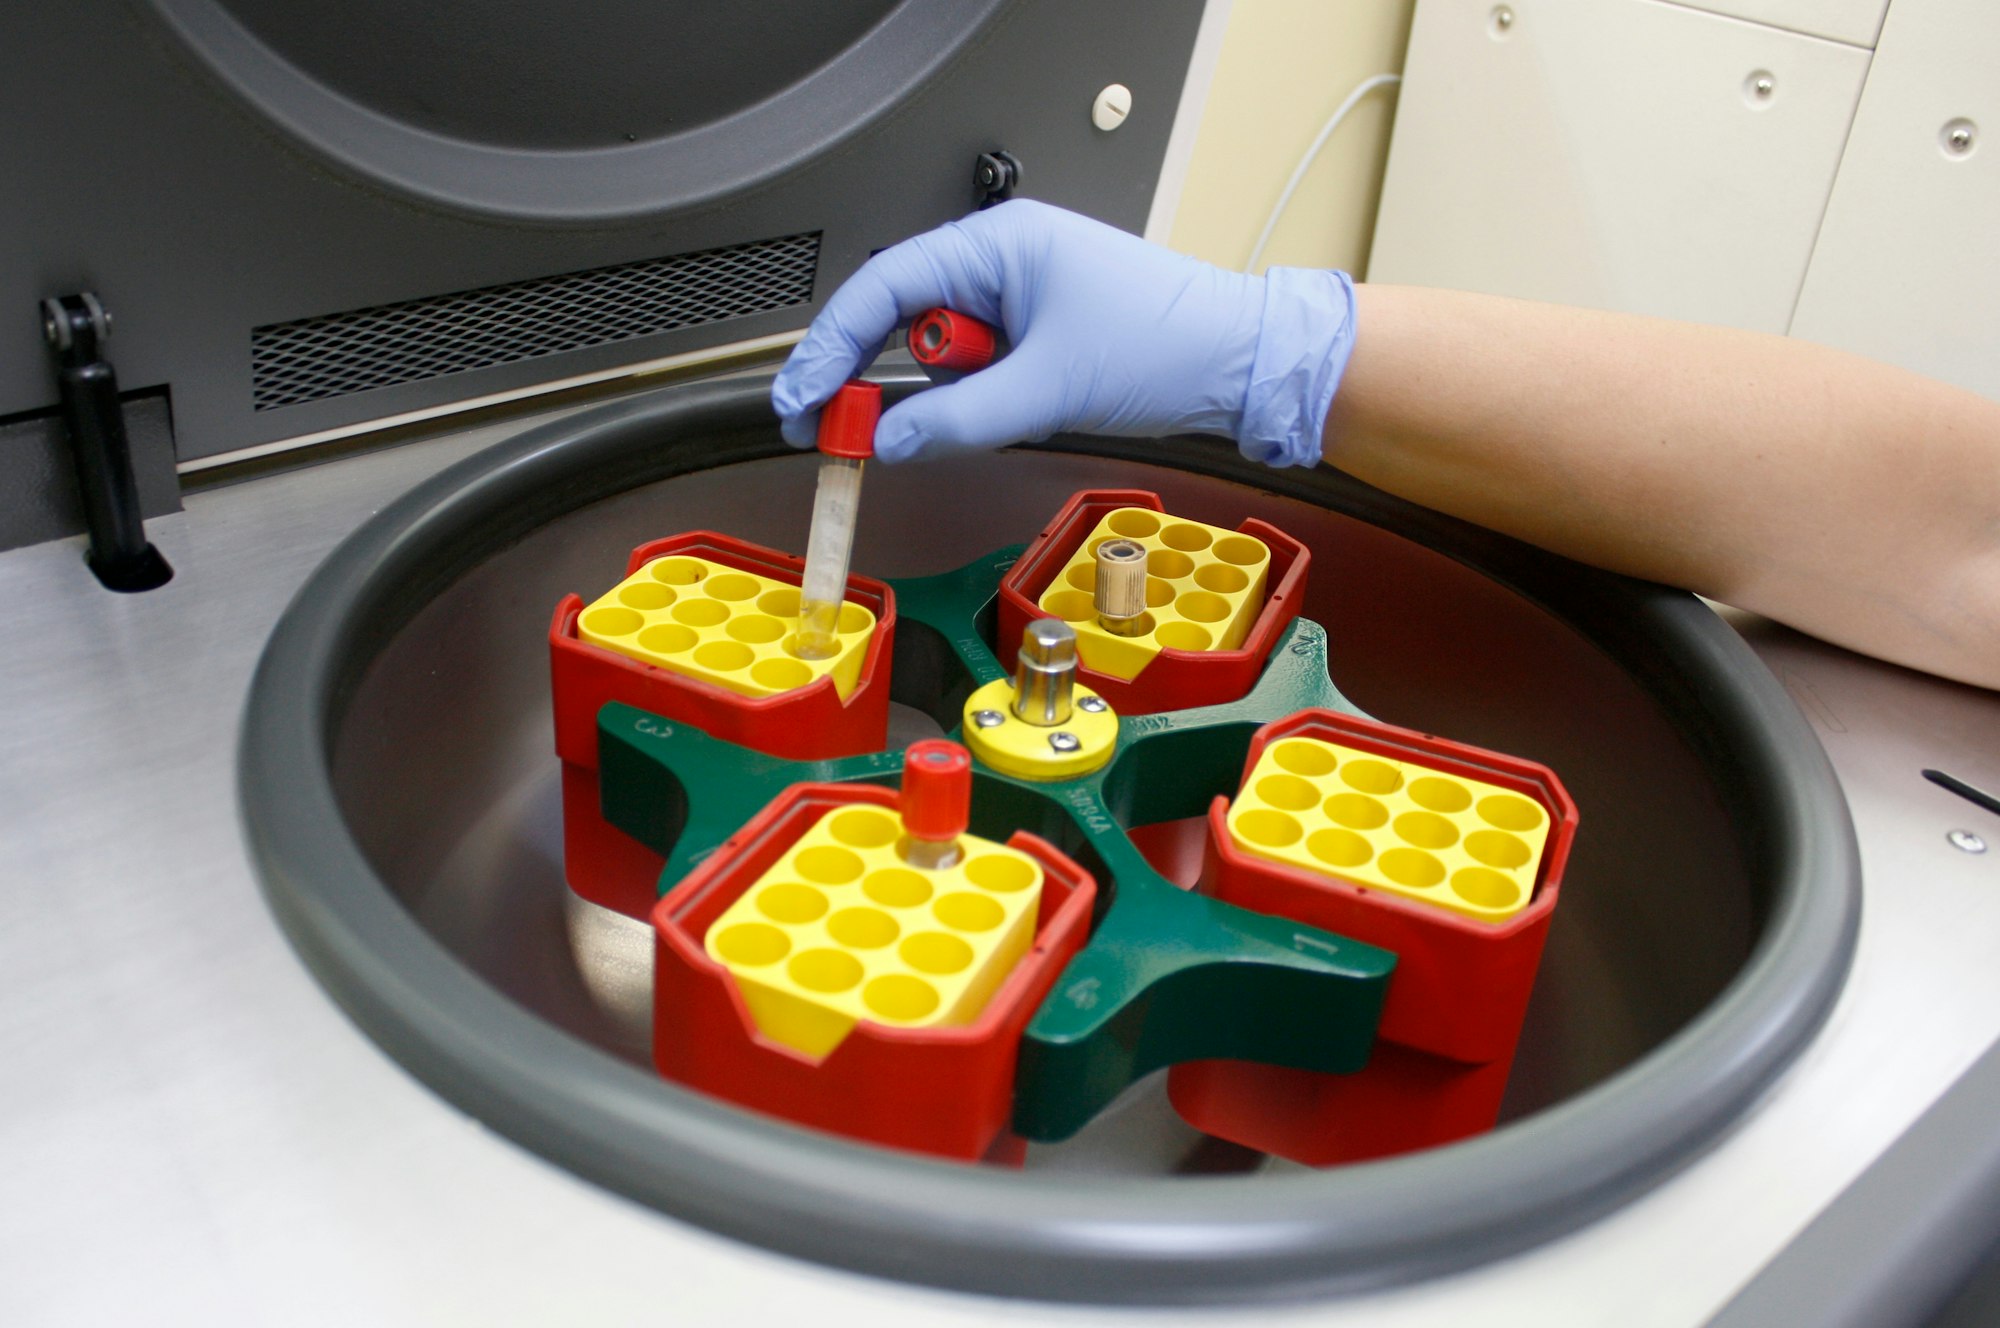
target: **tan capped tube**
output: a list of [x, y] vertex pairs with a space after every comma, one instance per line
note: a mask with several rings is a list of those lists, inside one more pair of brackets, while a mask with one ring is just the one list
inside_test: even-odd
[[1100, 626], [1114, 635], [1130, 637], [1144, 634], [1142, 620], [1146, 607], [1147, 550], [1134, 539], [1106, 539], [1097, 547], [1093, 604]]

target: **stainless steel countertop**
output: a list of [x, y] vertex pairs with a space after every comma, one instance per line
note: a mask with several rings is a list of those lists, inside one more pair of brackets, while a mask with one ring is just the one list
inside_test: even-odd
[[[266, 634], [311, 567], [347, 532], [417, 480], [532, 421], [489, 426], [190, 495], [184, 512], [148, 525], [178, 575], [158, 592], [120, 597], [97, 587], [74, 540], [0, 553], [0, 600], [19, 618], [0, 648], [0, 1126], [0, 1320], [10, 1324], [429, 1324], [458, 1322], [940, 1324], [1126, 1320], [1134, 1314], [952, 1296], [803, 1264], [694, 1229], [582, 1182], [485, 1130], [414, 1081], [349, 1023], [292, 953], [266, 911], [239, 837], [233, 743], [249, 677]], [[1920, 778], [1927, 765], [2000, 788], [2000, 696], [1868, 661], [1743, 615], [1729, 615], [1812, 720], [1847, 790], [1862, 848], [1866, 896], [1855, 971], [1828, 1027], [1764, 1102], [1705, 1157], [1637, 1202], [1566, 1239], [1444, 1280], [1367, 1296], [1241, 1311], [1150, 1312], [1151, 1322], [1692, 1325], [1712, 1314], [2000, 1037], [2000, 820]], [[1954, 827], [1978, 830], [1995, 849], [1975, 857], [1946, 842]]]

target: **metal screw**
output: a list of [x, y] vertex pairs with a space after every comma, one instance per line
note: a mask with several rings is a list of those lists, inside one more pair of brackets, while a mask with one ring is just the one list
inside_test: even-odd
[[1085, 712], [1095, 714], [1102, 713], [1108, 710], [1108, 704], [1103, 698], [1093, 695], [1087, 695], [1077, 699], [1075, 703], [1076, 708]]
[[996, 727], [1004, 723], [1004, 716], [1000, 711], [992, 709], [982, 709], [974, 712], [973, 719], [976, 726], [983, 729]]
[[1494, 8], [1491, 12], [1491, 23], [1496, 32], [1504, 33], [1510, 29], [1515, 21], [1516, 15], [1510, 7], [1503, 5]]
[[1753, 88], [1755, 95], [1761, 98], [1767, 98], [1773, 93], [1775, 86], [1774, 80], [1768, 76], [1761, 76], [1754, 81]]
[[1049, 736], [1049, 746], [1058, 753], [1071, 753], [1080, 749], [1081, 744], [1079, 739], [1073, 734], [1066, 731], [1058, 731]]
[[1963, 829], [1954, 829], [1947, 832], [1946, 839], [1955, 847], [1966, 853], [1977, 854], [1985, 852], [1987, 847], [1985, 840], [1979, 834]]
[[1946, 123], [1940, 132], [1941, 144], [1946, 155], [1952, 157], [1963, 157], [1969, 155], [1976, 143], [1976, 127], [1972, 121], [1962, 118], [1957, 118]]

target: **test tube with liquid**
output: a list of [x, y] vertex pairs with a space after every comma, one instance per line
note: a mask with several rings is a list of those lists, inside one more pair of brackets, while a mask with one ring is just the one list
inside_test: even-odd
[[873, 453], [874, 430], [880, 414], [880, 386], [860, 380], [849, 380], [821, 410], [817, 444], [821, 457], [800, 596], [800, 619], [793, 649], [799, 657], [811, 660], [829, 658], [838, 652], [838, 621], [845, 594], [859, 508], [864, 463]]

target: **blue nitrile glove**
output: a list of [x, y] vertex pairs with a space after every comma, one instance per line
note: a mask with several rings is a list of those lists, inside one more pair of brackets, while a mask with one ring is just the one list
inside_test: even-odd
[[1354, 288], [1346, 273], [1276, 268], [1260, 278], [1238, 274], [1165, 250], [1099, 222], [1034, 201], [1014, 200], [898, 244], [874, 257], [832, 296], [778, 375], [771, 394], [787, 440], [801, 448], [812, 445], [818, 407], [873, 359], [899, 323], [939, 304], [1000, 326], [1014, 346], [1006, 358], [954, 384], [924, 391], [885, 412], [876, 434], [877, 455], [892, 462], [918, 454], [1042, 439], [1062, 430], [1143, 437], [1189, 431], [1229, 435], [1248, 458], [1274, 465], [1308, 465], [1320, 459], [1323, 423], [1354, 342]]

